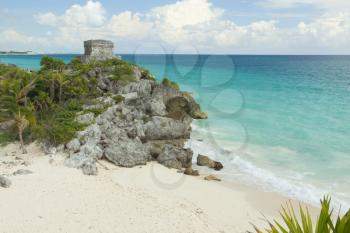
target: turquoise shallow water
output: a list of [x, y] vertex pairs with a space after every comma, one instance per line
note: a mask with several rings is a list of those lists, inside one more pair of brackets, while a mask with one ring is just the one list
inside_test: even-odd
[[[182, 88], [193, 93], [209, 116], [208, 120], [194, 123], [194, 135], [189, 144], [195, 151], [205, 153], [223, 161], [226, 168], [219, 173], [230, 178], [258, 185], [267, 190], [280, 192], [288, 196], [314, 203], [324, 194], [332, 194], [337, 204], [349, 207], [350, 203], [350, 56], [258, 56], [162, 55], [122, 55], [123, 59], [135, 62], [151, 70], [159, 79], [166, 76], [178, 82]], [[0, 56], [0, 62], [13, 63], [25, 68], [38, 69], [40, 56]], [[68, 61], [75, 55], [53, 55]]]

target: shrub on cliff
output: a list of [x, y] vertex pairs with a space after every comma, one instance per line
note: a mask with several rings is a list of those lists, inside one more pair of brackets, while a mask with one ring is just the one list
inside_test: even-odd
[[154, 76], [153, 76], [149, 70], [142, 68], [141, 69], [141, 78], [144, 79], [155, 81], [156, 80]]
[[42, 69], [51, 70], [55, 70], [60, 72], [65, 68], [65, 64], [63, 60], [47, 56], [43, 56], [41, 60], [40, 64], [42, 67]]
[[176, 82], [172, 81], [167, 78], [165, 78], [162, 80], [162, 84], [169, 87], [179, 91], [180, 90], [179, 86]]
[[49, 109], [42, 111], [38, 113], [38, 122], [37, 126], [33, 130], [33, 134], [35, 139], [43, 142], [47, 142], [54, 145], [64, 144], [70, 141], [74, 137], [76, 132], [80, 130], [84, 129], [85, 125], [79, 123], [75, 120], [77, 112], [81, 110], [81, 107], [75, 106], [74, 107], [70, 106], [69, 107], [70, 103], [63, 105], [54, 105]]

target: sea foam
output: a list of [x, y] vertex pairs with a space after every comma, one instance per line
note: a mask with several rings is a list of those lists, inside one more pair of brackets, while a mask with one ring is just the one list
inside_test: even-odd
[[[194, 124], [193, 125], [193, 137], [189, 140], [187, 142], [186, 146], [190, 148], [194, 151], [193, 163], [195, 163], [197, 155], [202, 154], [207, 155], [216, 160], [221, 161], [224, 165], [224, 169], [215, 173], [222, 176], [229, 181], [237, 181], [246, 185], [255, 187], [264, 191], [279, 193], [283, 196], [304, 202], [314, 206], [319, 206], [320, 199], [325, 195], [331, 194], [333, 206], [335, 210], [339, 210], [344, 213], [350, 206], [350, 201], [346, 194], [342, 193], [336, 193], [332, 191], [332, 187], [324, 188], [320, 188], [308, 181], [306, 177], [314, 174], [302, 173], [294, 171], [289, 171], [282, 175], [270, 168], [265, 168], [260, 166], [256, 163], [245, 158], [246, 153], [244, 150], [233, 152], [219, 148], [216, 143], [212, 143], [205, 135], [207, 130]], [[287, 148], [278, 148], [281, 150], [291, 153]], [[232, 148], [236, 148], [235, 142], [232, 142], [233, 146]], [[267, 150], [271, 150], [269, 147]]]

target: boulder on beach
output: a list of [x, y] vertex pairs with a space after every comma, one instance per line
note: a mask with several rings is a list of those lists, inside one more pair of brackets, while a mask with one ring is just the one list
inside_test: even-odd
[[190, 167], [188, 168], [186, 168], [184, 172], [185, 175], [195, 176], [199, 176], [199, 174], [198, 170], [195, 170]]
[[30, 170], [26, 169], [20, 169], [16, 171], [12, 174], [15, 175], [26, 175], [34, 173]]
[[204, 180], [211, 181], [221, 181], [221, 179], [213, 175], [207, 175], [209, 176], [205, 176], [204, 179]]
[[215, 170], [221, 170], [223, 167], [222, 163], [217, 161], [215, 161], [211, 159], [207, 156], [199, 154], [197, 158], [197, 165], [202, 166], [206, 166], [210, 168], [213, 168]]
[[11, 180], [10, 180], [4, 176], [0, 175], [0, 187], [7, 188], [9, 188], [12, 184]]

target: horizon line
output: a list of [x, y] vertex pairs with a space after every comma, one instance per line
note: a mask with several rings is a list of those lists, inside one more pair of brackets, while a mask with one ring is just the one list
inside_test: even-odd
[[[235, 54], [231, 54], [211, 53], [213, 54], [207, 53], [198, 54], [190, 53], [173, 53], [175, 54], [169, 53], [121, 53], [117, 53], [114, 55], [167, 55], [165, 56], [174, 55], [188, 55], [195, 56], [193, 55], [204, 56], [212, 55], [219, 56], [350, 56], [350, 54], [253, 54], [255, 53], [249, 54], [250, 53], [245, 54], [241, 54], [239, 53]], [[0, 56], [27, 56], [46, 55], [82, 55], [82, 53], [35, 53], [33, 54], [0, 54]]]

